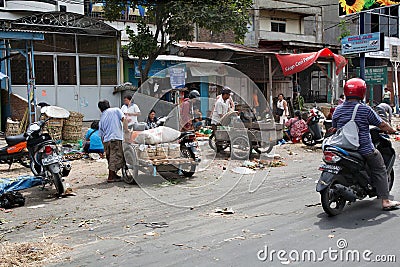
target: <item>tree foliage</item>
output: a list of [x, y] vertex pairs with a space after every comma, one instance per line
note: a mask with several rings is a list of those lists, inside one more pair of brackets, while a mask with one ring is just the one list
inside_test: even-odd
[[[129, 38], [129, 43], [126, 47], [130, 54], [138, 58], [142, 82], [147, 79], [148, 73], [152, 64], [159, 55], [165, 52], [169, 45], [175, 42], [183, 41], [192, 41], [194, 37], [194, 25], [218, 33], [225, 32], [230, 30], [234, 32], [237, 41], [242, 40], [247, 32], [247, 25], [249, 21], [248, 9], [252, 6], [252, 0], [163, 0], [138, 0], [128, 1], [106, 0], [104, 9], [106, 18], [111, 21], [116, 20], [127, 7], [135, 8], [139, 5], [146, 6], [146, 16], [141, 18], [137, 26], [137, 32], [129, 28], [127, 30]], [[143, 60], [147, 60], [145, 65], [142, 69]]]
[[340, 34], [337, 39], [340, 43], [342, 39], [348, 36], [350, 36], [351, 33], [348, 27], [348, 24], [346, 20], [341, 20], [338, 25], [340, 32]]

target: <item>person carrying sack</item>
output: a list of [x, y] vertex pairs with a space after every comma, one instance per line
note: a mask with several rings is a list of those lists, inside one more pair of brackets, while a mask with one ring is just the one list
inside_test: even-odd
[[390, 125], [382, 120], [372, 108], [360, 102], [365, 98], [366, 92], [366, 85], [365, 81], [359, 78], [354, 78], [346, 81], [344, 88], [344, 92], [346, 99], [344, 103], [336, 108], [333, 114], [332, 123], [333, 128], [338, 129], [342, 128], [353, 118], [357, 128], [358, 128], [358, 135], [359, 145], [357, 150], [365, 159], [371, 171], [371, 176], [372, 184], [376, 189], [378, 197], [382, 200], [382, 209], [386, 210], [400, 207], [400, 202], [389, 200], [388, 176], [383, 158], [380, 152], [373, 145], [370, 133], [369, 126], [372, 125], [378, 127], [383, 131], [391, 134], [396, 132]]

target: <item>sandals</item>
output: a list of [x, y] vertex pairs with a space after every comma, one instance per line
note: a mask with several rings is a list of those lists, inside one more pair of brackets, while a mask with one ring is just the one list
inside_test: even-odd
[[112, 179], [107, 179], [107, 183], [121, 182], [123, 180], [120, 178], [116, 178]]
[[395, 204], [393, 204], [391, 205], [386, 207], [382, 207], [382, 210], [385, 211], [390, 211], [400, 209], [400, 202], [397, 202], [396, 200]]

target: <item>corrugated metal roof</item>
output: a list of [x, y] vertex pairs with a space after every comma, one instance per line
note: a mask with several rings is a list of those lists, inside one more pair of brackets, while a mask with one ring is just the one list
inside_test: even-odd
[[224, 62], [220, 61], [212, 60], [201, 58], [188, 57], [173, 55], [159, 55], [156, 60], [160, 61], [163, 60], [175, 61], [184, 62], [206, 63], [227, 64], [233, 64], [235, 63], [229, 62]]
[[235, 44], [222, 43], [202, 42], [191, 42], [181, 41], [178, 43], [173, 44], [178, 47], [185, 48], [192, 48], [210, 50], [228, 50], [237, 52], [250, 53], [270, 54], [274, 54], [273, 52], [269, 51], [266, 49], [261, 48], [249, 47], [243, 45]]
[[[213, 60], [206, 59], [200, 58], [188, 57], [173, 55], [159, 55], [156, 60], [159, 61], [170, 61], [185, 62], [204, 63], [224, 64], [234, 64], [236, 63], [229, 62], [225, 62]], [[137, 57], [132, 57], [134, 56], [129, 55], [129, 58], [132, 59], [137, 59]]]

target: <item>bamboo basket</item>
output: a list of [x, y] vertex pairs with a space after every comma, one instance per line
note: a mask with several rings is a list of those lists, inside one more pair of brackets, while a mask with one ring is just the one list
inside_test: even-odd
[[82, 133], [83, 119], [84, 115], [82, 113], [71, 111], [70, 114], [69, 118], [64, 120], [64, 123], [62, 132], [62, 136], [63, 140], [74, 141], [76, 141], [82, 139]]
[[7, 119], [6, 126], [6, 133], [5, 131], [6, 136], [12, 136], [19, 135], [20, 133], [20, 122], [18, 121], [14, 121], [10, 119]]
[[71, 126], [80, 126], [82, 129], [83, 119], [84, 115], [82, 113], [71, 111], [70, 114], [69, 118], [64, 120], [64, 125]]
[[[43, 127], [43, 131], [47, 131], [51, 137], [54, 141], [57, 141], [62, 139], [62, 135], [63, 121], [65, 119], [57, 118], [51, 118], [50, 120], [46, 122], [45, 126]], [[46, 114], [41, 114], [40, 120], [45, 120], [49, 118]]]

